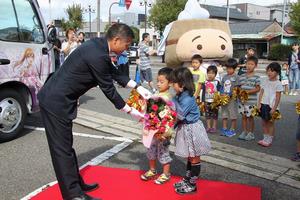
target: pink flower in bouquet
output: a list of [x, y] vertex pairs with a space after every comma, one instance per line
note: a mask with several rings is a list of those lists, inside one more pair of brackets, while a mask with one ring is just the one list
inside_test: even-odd
[[163, 126], [159, 128], [159, 131], [162, 133], [164, 133], [166, 130], [167, 129]]
[[172, 127], [174, 126], [174, 123], [173, 122], [169, 122], [169, 126]]
[[153, 104], [151, 108], [155, 111], [159, 110], [158, 109], [158, 107], [155, 103], [154, 106]]
[[174, 117], [178, 116], [176, 115], [178, 114], [174, 111], [171, 111], [171, 115]]
[[162, 126], [165, 126], [167, 124], [167, 120], [165, 119], [163, 119], [162, 122]]
[[159, 118], [155, 116], [153, 119], [153, 122], [156, 124], [160, 122]]
[[167, 106], [171, 107], [175, 104], [171, 101], [168, 101], [167, 104]]
[[150, 117], [150, 115], [149, 114], [145, 114], [144, 117], [144, 119], [148, 120]]

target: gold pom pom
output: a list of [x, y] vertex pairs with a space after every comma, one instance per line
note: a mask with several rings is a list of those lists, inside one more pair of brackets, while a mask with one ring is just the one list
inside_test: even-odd
[[209, 105], [211, 105], [211, 109], [218, 109], [221, 104], [221, 100], [222, 102], [221, 97], [221, 96], [219, 92], [215, 92], [217, 93], [214, 93], [213, 102]]
[[235, 87], [233, 90], [231, 98], [233, 99], [231, 100], [235, 100], [233, 101], [237, 100], [240, 93], [240, 88], [239, 87]]
[[205, 113], [205, 103], [200, 101], [199, 97], [198, 99], [197, 97], [196, 102], [199, 108], [200, 112]]
[[249, 98], [249, 95], [247, 91], [243, 90], [241, 90], [239, 94], [239, 98], [240, 100], [243, 104], [247, 102]]
[[296, 113], [300, 115], [300, 100], [297, 104], [296, 102]]
[[273, 121], [278, 120], [282, 118], [282, 117], [279, 111], [277, 109], [271, 116], [271, 120], [269, 121], [275, 122]]
[[223, 106], [227, 105], [230, 101], [230, 97], [231, 96], [227, 95], [224, 94], [220, 96], [221, 102], [220, 102], [222, 106]]
[[258, 106], [254, 106], [254, 107], [251, 114], [252, 117], [255, 117], [260, 115], [260, 112], [258, 108], [256, 107]]

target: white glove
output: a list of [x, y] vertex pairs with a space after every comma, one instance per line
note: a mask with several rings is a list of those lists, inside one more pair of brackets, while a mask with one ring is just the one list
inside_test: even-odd
[[138, 88], [137, 86], [137, 91], [143, 98], [148, 100], [148, 99], [152, 97], [152, 93], [150, 91], [145, 88], [141, 86], [139, 86]]
[[144, 116], [144, 115], [135, 109], [136, 108], [131, 107], [127, 104], [120, 110], [129, 114], [136, 119], [139, 120], [145, 117]]
[[129, 114], [134, 118], [138, 120], [139, 122], [143, 117], [144, 119], [144, 114], [140, 113], [139, 111], [132, 107], [131, 106], [131, 110]]

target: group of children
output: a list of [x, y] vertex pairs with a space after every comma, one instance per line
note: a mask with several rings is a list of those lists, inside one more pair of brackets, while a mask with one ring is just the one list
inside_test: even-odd
[[[257, 143], [268, 148], [272, 144], [274, 133], [274, 123], [271, 119], [271, 116], [279, 107], [280, 98], [283, 91], [283, 87], [281, 81], [279, 80], [281, 76], [281, 67], [276, 61], [267, 66], [267, 79], [262, 82], [260, 76], [255, 73], [255, 69], [258, 64], [258, 59], [254, 56], [247, 57], [246, 68], [246, 73], [239, 76], [235, 73], [238, 64], [236, 60], [232, 58], [225, 62], [226, 72], [221, 81], [216, 80], [217, 70], [217, 66], [208, 66], [206, 76], [200, 69], [202, 58], [198, 55], [194, 55], [192, 58], [192, 63], [197, 60], [198, 65], [194, 65], [189, 69], [194, 73], [200, 73], [199, 77], [194, 77], [194, 82], [202, 91], [196, 91], [194, 96], [201, 99], [205, 106], [205, 114], [207, 126], [206, 130], [209, 133], [215, 133], [217, 130], [217, 123], [219, 110], [218, 107], [211, 106], [214, 102], [214, 96], [217, 91], [221, 95], [225, 95], [229, 96], [229, 100], [228, 104], [221, 106], [221, 112], [222, 122], [221, 135], [229, 137], [236, 135], [237, 119], [238, 113], [242, 115], [242, 132], [237, 139], [249, 141], [255, 139], [254, 130], [254, 116], [253, 118], [254, 109], [258, 109], [262, 120], [264, 138]], [[243, 102], [233, 98], [232, 99], [235, 88], [240, 88], [240, 90], [247, 92], [248, 96], [247, 101]], [[231, 126], [228, 126], [228, 120], [231, 120]], [[204, 81], [202, 77], [207, 77]], [[201, 97], [198, 95], [201, 93]]]
[[[248, 58], [246, 65], [247, 73], [240, 76], [235, 75], [235, 70], [239, 63], [234, 59], [229, 59], [225, 64], [227, 73], [220, 81], [215, 79], [218, 72], [217, 67], [212, 65], [207, 68], [207, 75], [200, 71], [200, 67], [202, 63], [202, 58], [199, 54], [192, 57], [192, 64], [190, 68], [178, 68], [174, 70], [167, 68], [163, 68], [159, 70], [157, 78], [158, 95], [171, 99], [169, 91], [171, 85], [176, 93], [172, 100], [175, 104], [177, 115], [177, 122], [175, 126], [175, 155], [182, 157], [187, 159], [186, 168], [186, 174], [182, 181], [174, 184], [175, 191], [180, 194], [193, 193], [197, 191], [196, 181], [199, 176], [201, 168], [200, 160], [200, 156], [207, 154], [211, 148], [211, 144], [206, 133], [215, 133], [217, 130], [217, 123], [219, 110], [213, 106], [215, 93], [220, 92], [221, 96], [225, 94], [231, 97], [233, 94], [234, 88], [239, 87], [243, 90], [247, 91], [249, 98], [246, 102], [240, 102], [235, 99], [231, 99], [227, 105], [221, 107], [221, 112], [223, 123], [221, 134], [230, 137], [236, 135], [237, 117], [238, 113], [242, 114], [242, 124], [243, 130], [239, 137], [242, 140], [254, 140], [254, 120], [252, 115], [252, 111], [255, 107], [259, 109], [262, 117], [263, 125], [264, 138], [257, 143], [263, 146], [271, 146], [274, 135], [274, 122], [270, 121], [272, 114], [279, 108], [280, 96], [283, 88], [278, 78], [281, 72], [281, 66], [275, 62], [268, 65], [267, 70], [268, 79], [261, 84], [260, 78], [254, 71], [258, 63], [258, 59], [253, 56]], [[163, 166], [163, 172], [155, 181], [156, 184], [162, 184], [170, 180], [170, 164], [172, 160], [168, 147], [163, 140], [155, 137], [147, 151], [147, 156], [149, 160], [149, 170], [141, 175], [141, 179], [145, 181], [153, 179], [157, 176], [156, 167], [156, 158]], [[205, 114], [207, 125], [206, 130], [200, 118], [201, 114], [196, 100], [200, 98], [205, 105]], [[228, 120], [231, 120], [231, 127], [228, 126]]]

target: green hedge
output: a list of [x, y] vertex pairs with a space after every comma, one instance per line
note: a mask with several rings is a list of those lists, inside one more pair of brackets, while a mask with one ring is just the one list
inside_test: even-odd
[[291, 51], [292, 50], [290, 45], [276, 44], [275, 44], [271, 47], [268, 57], [269, 60], [279, 60], [283, 61], [287, 60], [287, 58]]

